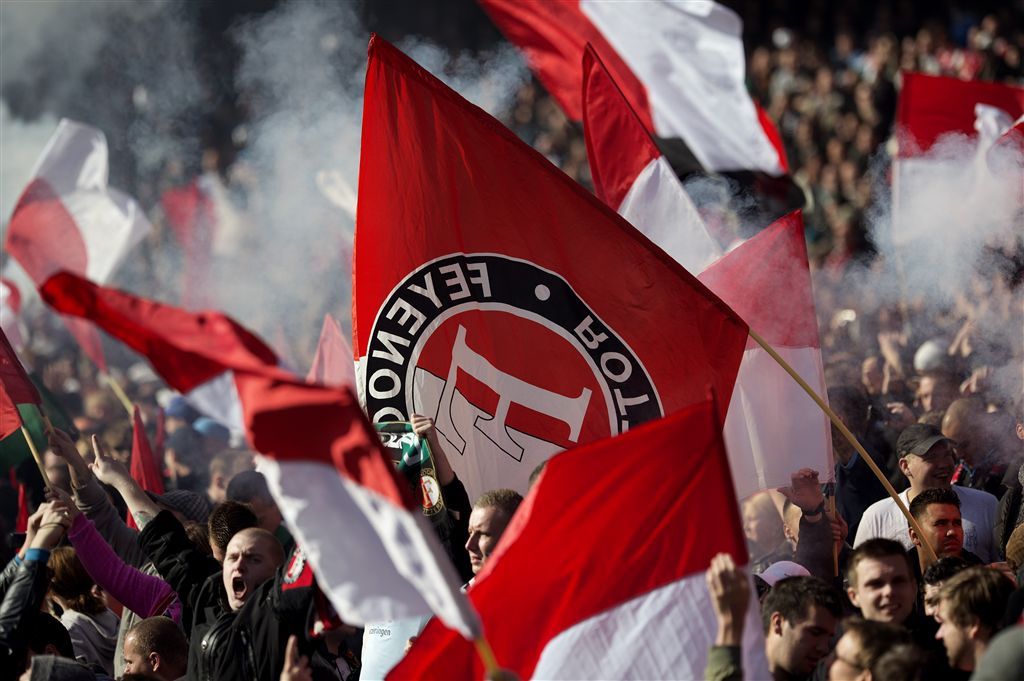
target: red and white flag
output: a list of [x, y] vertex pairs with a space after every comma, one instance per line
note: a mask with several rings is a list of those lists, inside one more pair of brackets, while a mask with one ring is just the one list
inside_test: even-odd
[[[723, 256], [719, 241], [709, 233], [674, 175], [664, 172], [667, 165], [620, 92], [610, 74], [590, 48], [584, 56], [584, 128], [596, 193], [724, 300], [785, 357], [822, 397], [826, 390], [801, 216], [797, 212], [780, 220]], [[725, 422], [725, 437], [740, 499], [760, 489], [789, 484], [791, 472], [807, 466], [832, 479], [831, 438], [829, 423], [822, 411], [767, 353], [751, 340], [747, 344]]]
[[352, 349], [345, 337], [337, 320], [328, 313], [325, 317], [315, 356], [306, 381], [326, 385], [354, 387], [356, 383]]
[[534, 72], [572, 120], [582, 120], [584, 107], [581, 99], [585, 45], [593, 46], [647, 131], [657, 137], [659, 146], [680, 178], [711, 173], [725, 174], [772, 205], [767, 211], [776, 216], [802, 205], [802, 197], [788, 176], [788, 168], [780, 137], [772, 122], [747, 92], [741, 18], [732, 10], [713, 2], [678, 2], [651, 0], [641, 3], [570, 0], [559, 2], [521, 2], [517, 0], [480, 0], [481, 4], [509, 40], [523, 50]]
[[584, 54], [583, 107], [584, 134], [595, 192], [598, 196], [690, 272], [697, 273], [722, 255], [724, 249], [710, 232], [665, 157], [592, 47], [588, 45]]
[[[130, 474], [143, 490], [159, 495], [164, 493], [163, 478], [148, 439], [142, 419], [139, 406], [135, 405], [133, 411], [133, 434], [130, 464]], [[126, 518], [126, 524], [132, 528], [136, 527], [134, 516], [129, 512]]]
[[[559, 454], [551, 459], [469, 590], [499, 664], [522, 679], [603, 678], [701, 678], [717, 627], [704, 573], [715, 553], [728, 552], [739, 566], [747, 563], [747, 553], [715, 406], [708, 400], [630, 432]], [[471, 646], [436, 620], [430, 622], [403, 661], [388, 674], [389, 679], [480, 679], [485, 673]], [[752, 599], [743, 639], [743, 669], [749, 678], [768, 677], [756, 600]]]
[[354, 335], [367, 409], [372, 421], [407, 420], [413, 412], [432, 416], [453, 468], [472, 496], [500, 486], [525, 491], [531, 470], [555, 452], [623, 432], [704, 399], [711, 385], [725, 413], [748, 330], [733, 312], [648, 239], [486, 113], [473, 106], [383, 40], [371, 39], [365, 95], [355, 248]]
[[[896, 129], [898, 152], [893, 165], [893, 193], [892, 242], [902, 249], [944, 231], [936, 226], [936, 219], [962, 225], [976, 232], [979, 210], [991, 221], [993, 211], [1004, 205], [1009, 212], [1015, 212], [1017, 203], [1002, 201], [1003, 196], [1020, 196], [1020, 172], [994, 172], [990, 166], [1000, 154], [999, 148], [1007, 141], [999, 142], [1000, 136], [1009, 132], [1024, 113], [1024, 88], [1004, 84], [970, 81], [913, 73], [903, 73], [903, 85], [897, 106]], [[959, 195], [947, 204], [936, 200], [936, 187], [939, 193], [954, 191]], [[948, 240], [935, 248], [949, 248]]]
[[[148, 233], [150, 226], [142, 210], [132, 198], [108, 186], [108, 151], [105, 137], [100, 130], [62, 118], [33, 170], [32, 179], [20, 198], [8, 225], [5, 248], [18, 262], [38, 287], [50, 276], [63, 269], [102, 283], [107, 282], [127, 255]], [[106, 367], [98, 333], [86, 324], [73, 321], [69, 326], [86, 353], [103, 371]]]
[[[754, 331], [772, 346], [820, 396], [827, 399], [821, 351], [802, 218], [798, 211], [780, 219], [712, 264], [697, 277], [736, 311]], [[758, 490], [789, 485], [791, 473], [805, 467], [818, 471], [824, 480], [833, 480], [834, 469], [831, 451], [831, 431], [829, 419], [791, 376], [751, 337], [747, 343], [725, 421], [724, 433], [738, 497], [743, 499]]]
[[256, 336], [223, 314], [212, 312], [193, 313], [94, 284], [70, 273], [59, 273], [40, 288], [44, 300], [60, 312], [85, 317], [146, 357], [169, 386], [186, 393], [218, 376], [227, 376], [239, 396], [250, 446], [260, 453], [259, 464], [287, 523], [313, 567], [319, 583], [345, 622], [358, 626], [367, 622], [434, 614], [467, 636], [477, 635], [480, 624], [460, 589], [456, 573], [422, 514], [420, 502], [394, 468], [350, 389], [310, 385], [278, 368], [275, 354]]

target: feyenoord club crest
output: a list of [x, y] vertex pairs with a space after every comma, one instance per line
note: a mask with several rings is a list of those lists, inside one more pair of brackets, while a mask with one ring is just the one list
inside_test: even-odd
[[[524, 482], [532, 468], [556, 451], [618, 433], [663, 414], [661, 404], [650, 377], [632, 350], [608, 327], [559, 275], [526, 261], [493, 254], [456, 254], [433, 260], [410, 274], [393, 290], [380, 308], [368, 345], [364, 370], [367, 411], [373, 421], [407, 421], [412, 412], [431, 416], [450, 453], [473, 459], [481, 469], [498, 472], [513, 465]], [[453, 459], [457, 472], [463, 467]]]

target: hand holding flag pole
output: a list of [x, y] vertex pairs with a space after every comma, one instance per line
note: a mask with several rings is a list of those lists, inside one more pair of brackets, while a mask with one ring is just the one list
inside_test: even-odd
[[828, 417], [832, 423], [843, 435], [872, 471], [901, 511], [922, 541], [922, 546], [926, 552], [929, 563], [935, 562], [937, 558], [934, 548], [930, 545], [916, 520], [911, 514], [902, 500], [872, 458], [846, 426], [830, 407], [778, 353], [774, 348], [770, 345], [757, 333], [753, 329], [749, 329], [749, 334], [801, 387], [823, 411]]

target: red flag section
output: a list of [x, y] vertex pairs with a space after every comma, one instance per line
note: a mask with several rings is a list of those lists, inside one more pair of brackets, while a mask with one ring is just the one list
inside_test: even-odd
[[355, 386], [355, 375], [353, 359], [353, 353], [338, 323], [330, 314], [326, 314], [313, 363], [307, 376], [307, 381], [328, 385], [339, 385]]
[[259, 371], [277, 364], [276, 356], [260, 339], [226, 315], [212, 311], [193, 313], [117, 290], [103, 287], [69, 272], [62, 272], [50, 278], [40, 289], [41, 296], [52, 307], [62, 313], [86, 318], [148, 359], [158, 374], [172, 387], [181, 392], [186, 392], [230, 369]]
[[0, 440], [20, 429], [22, 423], [20, 415], [17, 409], [17, 405], [30, 403], [38, 405], [42, 402], [36, 387], [31, 382], [4, 333], [0, 330]]
[[473, 495], [499, 486], [524, 489], [531, 469], [556, 451], [619, 433], [703, 399], [712, 385], [724, 414], [747, 333], [742, 321], [664, 252], [486, 113], [470, 104], [384, 41], [371, 39], [364, 105], [355, 255], [354, 336], [364, 378], [367, 409], [373, 421], [406, 420], [415, 412], [433, 416], [457, 474]]
[[278, 368], [276, 358], [259, 338], [220, 312], [192, 313], [94, 284], [66, 271], [49, 279], [41, 290], [44, 300], [60, 312], [85, 317], [145, 356], [169, 386], [183, 392], [219, 376], [228, 377], [240, 401], [251, 446], [264, 455], [262, 468], [289, 526], [312, 563], [322, 586], [345, 621], [354, 624], [435, 613], [470, 637], [478, 630], [475, 615], [459, 592], [455, 572], [420, 511], [419, 503], [392, 465], [349, 388], [309, 385]]
[[[130, 473], [132, 477], [144, 490], [158, 495], [164, 493], [163, 479], [149, 442], [141, 416], [139, 407], [135, 404], [133, 412], [133, 434], [130, 464]], [[129, 527], [136, 528], [134, 517], [130, 512], [125, 520]]]
[[[482, 618], [487, 636], [501, 665], [523, 678], [701, 678], [715, 629], [713, 611], [703, 574], [715, 553], [727, 552], [741, 565], [747, 562], [746, 548], [714, 403], [703, 402], [622, 435], [553, 456], [469, 590], [470, 598]], [[403, 661], [388, 674], [389, 679], [477, 679], [485, 675], [471, 645], [436, 621], [431, 621]], [[764, 655], [756, 623], [745, 652]], [[763, 667], [748, 656], [743, 665], [752, 679]]]
[[1024, 88], [996, 83], [973, 81], [914, 73], [904, 73], [902, 87], [897, 108], [897, 126], [899, 137], [898, 155], [902, 158], [917, 156], [926, 153], [944, 134], [959, 133], [974, 138], [977, 133], [975, 126], [977, 117], [976, 108], [979, 104], [993, 107], [1005, 113], [1011, 123], [1024, 114]]

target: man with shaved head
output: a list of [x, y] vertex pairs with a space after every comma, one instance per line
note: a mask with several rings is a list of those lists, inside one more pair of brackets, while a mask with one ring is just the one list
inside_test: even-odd
[[125, 638], [123, 654], [126, 674], [139, 673], [149, 674], [163, 681], [175, 681], [187, 673], [188, 643], [179, 626], [169, 618], [158, 616], [141, 620], [129, 630]]
[[294, 554], [288, 571], [278, 570], [285, 564], [285, 553], [279, 540], [269, 531], [256, 527], [241, 529], [230, 538], [224, 552], [223, 566], [189, 542], [182, 526], [173, 515], [165, 511], [158, 514], [145, 526], [138, 539], [167, 582], [175, 589], [185, 607], [182, 628], [190, 641], [187, 670], [188, 678], [207, 679], [278, 679], [284, 662], [284, 644], [290, 635], [298, 637], [302, 654], [312, 653], [306, 625], [312, 604], [312, 589], [309, 584], [296, 582], [295, 575], [302, 573], [301, 553]]
[[945, 412], [941, 425], [942, 435], [952, 441], [958, 460], [952, 482], [956, 484], [986, 491], [995, 495], [999, 494], [1003, 476], [1006, 468], [993, 433], [994, 417], [987, 413], [985, 401], [976, 395], [955, 400]]

